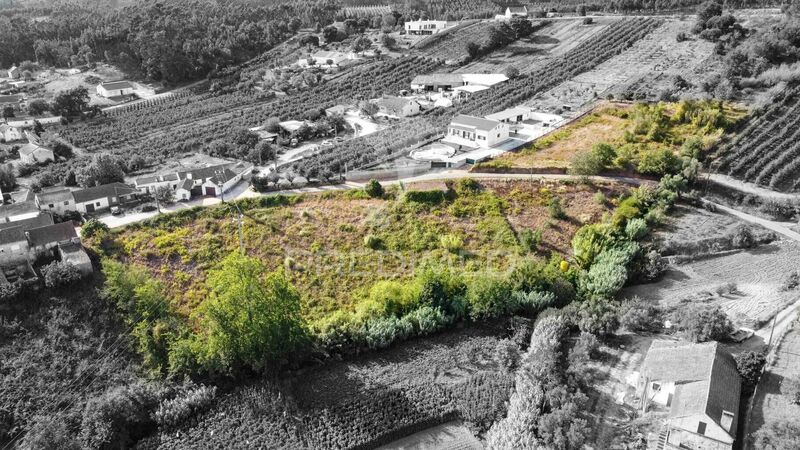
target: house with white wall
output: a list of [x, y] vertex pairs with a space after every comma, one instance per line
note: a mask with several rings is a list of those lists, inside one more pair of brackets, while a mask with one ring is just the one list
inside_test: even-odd
[[388, 97], [384, 97], [376, 101], [380, 112], [386, 115], [397, 117], [410, 117], [420, 113], [420, 105], [415, 99], [389, 96]]
[[22, 140], [24, 136], [22, 128], [3, 123], [5, 124], [0, 124], [0, 138], [6, 142], [11, 142], [18, 141]]
[[135, 90], [135, 86], [131, 82], [122, 80], [124, 81], [118, 81], [103, 83], [99, 84], [96, 88], [96, 91], [99, 96], [106, 98], [127, 96], [133, 94]]
[[34, 201], [39, 210], [46, 211], [57, 214], [62, 215], [72, 211], [77, 211], [73, 194], [69, 189], [63, 188], [40, 192], [35, 194]]
[[418, 20], [416, 21], [409, 21], [405, 22], [405, 30], [407, 34], [414, 35], [429, 35], [436, 34], [447, 28], [447, 21], [427, 20]]
[[7, 72], [8, 78], [13, 79], [17, 79], [21, 77], [21, 70], [16, 66], [12, 66]]
[[313, 61], [313, 65], [320, 66], [337, 66], [343, 62], [348, 60], [355, 59], [355, 55], [352, 53], [348, 53], [332, 51], [319, 51], [307, 57], [298, 59], [298, 65], [302, 67], [306, 67], [310, 65], [309, 61]]
[[55, 155], [52, 150], [32, 142], [29, 142], [18, 149], [21, 162], [27, 164], [42, 164], [56, 160], [55, 159]]
[[196, 196], [220, 196], [239, 183], [252, 168], [252, 166], [244, 163], [226, 163], [218, 165], [137, 178], [134, 183], [137, 191], [144, 194], [154, 194], [159, 187], [168, 187], [174, 191], [176, 200], [188, 200]]
[[465, 115], [459, 115], [454, 118], [448, 126], [447, 133], [443, 141], [461, 146], [487, 148], [489, 148], [506, 140], [509, 138], [509, 128], [508, 124], [494, 120]]
[[685, 450], [732, 450], [737, 434], [741, 381], [735, 362], [731, 354], [716, 342], [696, 343], [656, 340], [651, 345], [645, 358], [638, 384], [645, 412], [651, 409], [666, 409], [668, 413], [667, 425], [664, 431], [664, 449]]
[[96, 186], [78, 190], [72, 192], [75, 202], [75, 207], [78, 212], [85, 213], [92, 213], [128, 202], [133, 201], [138, 193], [137, 189], [122, 183], [117, 182], [108, 184]]

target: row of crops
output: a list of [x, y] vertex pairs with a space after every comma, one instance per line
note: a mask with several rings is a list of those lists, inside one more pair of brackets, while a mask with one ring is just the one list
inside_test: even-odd
[[513, 375], [490, 372], [480, 372], [456, 384], [417, 383], [406, 386], [358, 391], [353, 397], [310, 402], [291, 399], [266, 383], [241, 388], [225, 397], [209, 412], [183, 425], [180, 430], [163, 430], [156, 438], [159, 448], [171, 449], [203, 447], [301, 449], [306, 448], [329, 449], [373, 448], [432, 426], [458, 418], [486, 429], [498, 417], [504, 414], [504, 406], [514, 385]]
[[722, 157], [719, 170], [739, 179], [758, 184], [782, 191], [800, 191], [800, 87], [796, 87], [783, 92], [782, 96], [765, 109], [758, 111], [752, 116], [745, 129], [733, 140], [721, 150]]
[[162, 157], [189, 150], [200, 150], [211, 141], [218, 139], [230, 139], [237, 129], [262, 125], [271, 117], [278, 117], [283, 120], [300, 118], [308, 111], [380, 96], [385, 93], [393, 93], [407, 87], [413, 75], [431, 72], [439, 64], [430, 58], [408, 57], [367, 63], [354, 69], [350, 74], [300, 93], [275, 99], [269, 94], [256, 95], [240, 92], [216, 95], [209, 93], [174, 99], [158, 105], [75, 127], [67, 127], [62, 130], [62, 135], [76, 145], [90, 150], [99, 149], [111, 150], [121, 155]]

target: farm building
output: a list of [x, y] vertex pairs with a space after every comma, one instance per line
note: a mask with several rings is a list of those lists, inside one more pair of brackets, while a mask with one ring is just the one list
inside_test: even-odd
[[644, 400], [643, 409], [646, 413], [652, 402], [668, 409], [668, 421], [660, 436], [665, 449], [702, 449], [729, 450], [733, 448], [738, 422], [741, 380], [733, 357], [716, 342], [698, 344], [670, 341], [656, 340], [651, 345], [645, 358], [643, 367], [639, 377], [639, 388]]
[[75, 202], [75, 207], [78, 212], [85, 213], [92, 213], [125, 203], [134, 200], [138, 192], [135, 188], [122, 183], [117, 182], [79, 190], [72, 192]]
[[295, 132], [305, 125], [308, 125], [308, 123], [304, 121], [292, 120], [288, 120], [279, 123], [278, 125], [283, 132], [287, 134], [291, 134]]
[[65, 188], [61, 188], [35, 194], [35, 203], [39, 210], [46, 211], [62, 215], [70, 211], [76, 211], [74, 196], [70, 190]]
[[520, 123], [530, 118], [532, 113], [531, 109], [522, 107], [515, 107], [492, 114], [486, 116], [487, 119], [513, 124]]
[[164, 186], [171, 188], [175, 193], [175, 197], [180, 200], [188, 200], [196, 196], [220, 196], [239, 183], [252, 166], [242, 163], [228, 163], [219, 165], [193, 169], [186, 171], [174, 172], [139, 178], [135, 180], [136, 189], [141, 193], [150, 194], [155, 193], [158, 188]]
[[0, 205], [0, 224], [25, 220], [37, 217], [39, 214], [39, 210], [33, 202], [29, 201], [18, 201], [18, 202]]
[[68, 222], [54, 224], [52, 217], [46, 213], [41, 213], [35, 217], [21, 221], [4, 224], [0, 224], [0, 265], [2, 269], [0, 276], [0, 282], [8, 282], [9, 271], [22, 273], [30, 271], [30, 264], [34, 263], [41, 258], [51, 258], [57, 256], [63, 261], [71, 263], [76, 266], [82, 274], [86, 275], [92, 272], [91, 261], [83, 248], [72, 223]]
[[51, 117], [45, 117], [34, 119], [11, 120], [7, 120], [7, 124], [19, 128], [32, 128], [35, 126], [35, 122], [38, 121], [42, 125], [47, 125], [60, 124], [63, 116], [53, 116]]
[[415, 91], [426, 91], [453, 90], [467, 86], [480, 86], [484, 88], [509, 80], [504, 74], [463, 74], [441, 73], [438, 74], [417, 75], [411, 82], [411, 89]]
[[17, 79], [21, 77], [21, 71], [17, 66], [13, 66], [7, 71], [8, 77], [8, 78], [13, 79]]
[[508, 139], [509, 135], [509, 128], [507, 124], [494, 120], [465, 115], [457, 115], [448, 126], [447, 134], [443, 141], [462, 146], [488, 148]]
[[380, 99], [376, 102], [381, 113], [391, 116], [400, 117], [409, 117], [420, 113], [420, 107], [419, 103], [412, 99], [397, 97], [385, 97]]
[[515, 17], [519, 17], [526, 18], [528, 15], [528, 10], [526, 6], [510, 6], [505, 9], [504, 17], [509, 20]]
[[24, 94], [12, 94], [10, 95], [0, 95], [0, 107], [11, 106], [18, 106], [24, 99]]
[[123, 81], [108, 82], [99, 84], [96, 89], [98, 95], [105, 98], [120, 97], [131, 95], [134, 93], [135, 88], [132, 83], [123, 80]]
[[405, 22], [405, 30], [407, 34], [416, 35], [430, 35], [435, 34], [443, 30], [447, 27], [447, 21], [425, 20], [418, 20], [416, 21], [411, 21]]
[[17, 127], [6, 124], [0, 124], [0, 138], [6, 142], [11, 142], [18, 141], [23, 139], [23, 134], [22, 129]]
[[28, 142], [19, 149], [20, 162], [27, 164], [41, 164], [55, 160], [55, 156], [52, 150], [32, 142]]

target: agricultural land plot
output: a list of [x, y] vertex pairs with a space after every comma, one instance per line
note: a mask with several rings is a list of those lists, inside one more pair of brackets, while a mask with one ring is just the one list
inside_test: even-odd
[[[687, 105], [706, 105], [699, 108], [709, 108], [724, 116], [726, 123], [735, 123], [743, 118], [746, 112], [733, 105], [705, 103], [667, 103], [652, 107], [641, 104], [616, 103], [603, 101], [586, 115], [563, 126], [540, 138], [521, 150], [504, 154], [481, 166], [499, 168], [526, 168], [535, 169], [552, 168], [567, 169], [576, 155], [589, 151], [595, 143], [607, 143], [617, 149], [617, 159], [607, 170], [614, 170], [647, 172], [640, 162], [649, 154], [660, 149], [668, 149], [677, 152], [684, 141], [693, 136], [699, 137], [706, 146], [716, 141], [726, 132], [723, 128], [705, 127], [685, 119], [681, 120], [673, 119], [675, 111]], [[655, 138], [647, 133], [637, 133], [644, 116], [652, 113], [661, 117], [665, 125], [663, 138]]]
[[[718, 59], [713, 57], [713, 43], [695, 38], [677, 43], [677, 34], [682, 33], [691, 36], [692, 19], [667, 19], [660, 27], [634, 44], [627, 50], [592, 69], [577, 76], [531, 99], [527, 105], [537, 110], [550, 112], [567, 110], [576, 111], [597, 98], [605, 98], [610, 94], [618, 98], [624, 97], [630, 92], [642, 91], [643, 98], [656, 98], [660, 92], [667, 90], [679, 95], [696, 96], [699, 92], [702, 81], [721, 68]], [[682, 91], [675, 89], [674, 78], [679, 75], [690, 85]]]
[[[272, 269], [286, 267], [293, 283], [301, 294], [302, 313], [310, 322], [342, 309], [349, 309], [368, 294], [371, 287], [381, 279], [409, 279], [418, 263], [433, 262], [463, 266], [467, 270], [506, 270], [524, 254], [517, 235], [524, 230], [539, 231], [542, 238], [536, 252], [543, 257], [553, 252], [563, 255], [570, 254], [572, 236], [583, 223], [594, 222], [613, 209], [613, 205], [598, 205], [592, 198], [599, 189], [609, 198], [617, 197], [629, 188], [618, 184], [602, 184], [593, 186], [523, 181], [486, 181], [480, 193], [459, 195], [455, 200], [428, 204], [398, 199], [379, 200], [359, 197], [359, 191], [287, 198], [286, 206], [249, 210], [244, 221], [243, 232], [246, 251], [264, 261]], [[121, 231], [116, 240], [120, 244], [118, 258], [148, 267], [163, 282], [168, 292], [187, 315], [206, 296], [204, 280], [208, 269], [238, 246], [237, 224], [217, 218], [228, 209], [208, 208], [195, 219], [181, 222], [175, 214], [178, 225], [132, 227]], [[560, 198], [567, 216], [565, 220], [550, 219], [547, 204], [554, 197]], [[458, 255], [446, 249], [441, 239], [445, 234], [462, 245]], [[365, 247], [367, 236], [382, 244], [378, 251]]]
[[415, 48], [420, 56], [440, 59], [449, 62], [455, 62], [469, 56], [465, 47], [468, 42], [474, 42], [479, 44], [483, 44], [488, 40], [490, 32], [495, 23], [490, 21], [480, 21], [459, 27], [443, 34], [431, 36], [427, 42], [420, 41]]
[[[472, 449], [477, 441], [470, 430], [483, 431], [499, 416], [504, 415], [504, 404], [513, 388], [513, 374], [505, 371], [492, 359], [493, 351], [507, 331], [501, 325], [477, 324], [445, 332], [424, 339], [407, 342], [381, 352], [369, 354], [352, 361], [331, 363], [324, 366], [305, 370], [286, 382], [254, 381], [225, 394], [212, 409], [192, 423], [154, 437], [163, 448], [189, 448], [199, 446], [237, 448], [372, 448], [409, 436], [401, 441], [411, 445], [405, 448], [442, 448], [423, 446], [433, 439], [446, 440], [452, 449]], [[437, 437], [430, 428], [441, 424]], [[427, 438], [414, 434], [427, 429]], [[458, 424], [463, 420], [470, 428]]]
[[593, 448], [623, 448], [622, 444], [629, 444], [645, 437], [649, 428], [647, 421], [634, 421], [638, 414], [639, 397], [634, 384], [640, 368], [653, 337], [629, 333], [619, 333], [601, 345], [598, 352], [601, 357], [588, 361], [588, 369], [594, 382], [592, 388], [588, 393], [590, 398], [589, 415], [592, 421], [590, 441]]
[[[783, 308], [797, 300], [797, 292], [783, 290], [784, 282], [790, 274], [797, 269], [797, 263], [800, 259], [800, 243], [788, 240], [779, 240], [747, 250], [719, 252], [697, 259], [683, 262], [673, 261], [663, 278], [657, 282], [629, 287], [623, 290], [622, 297], [638, 296], [646, 300], [658, 302], [669, 310], [688, 304], [704, 304], [720, 306], [737, 325], [755, 329], [759, 328]], [[725, 231], [739, 226], [733, 217], [692, 209], [680, 211], [667, 227], [667, 234], [673, 235], [679, 241], [684, 241], [684, 245], [670, 244], [668, 236], [666, 244], [676, 248], [685, 248], [686, 255], [695, 256], [716, 240], [725, 239]], [[691, 248], [685, 244], [686, 236], [699, 237], [696, 246]], [[764, 230], [756, 230], [757, 235], [763, 234]]]
[[561, 56], [604, 30], [612, 23], [617, 22], [622, 19], [611, 17], [603, 17], [590, 24], [583, 24], [581, 19], [567, 20], [554, 20], [528, 38], [519, 40], [476, 61], [465, 65], [453, 72], [460, 73], [503, 73], [510, 65], [516, 68], [522, 73], [529, 73], [536, 69], [541, 67], [553, 58]]
[[[800, 406], [790, 400], [786, 387], [791, 379], [800, 379], [800, 329], [800, 325], [796, 320], [791, 328], [785, 335], [775, 351], [772, 362], [760, 380], [749, 418], [749, 430], [750, 437], [761, 428], [765, 428], [772, 424], [784, 421], [795, 423], [800, 419]], [[757, 450], [748, 439], [743, 448]]]

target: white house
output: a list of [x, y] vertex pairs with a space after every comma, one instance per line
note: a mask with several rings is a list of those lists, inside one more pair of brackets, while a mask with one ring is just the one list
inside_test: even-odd
[[412, 99], [397, 97], [385, 97], [380, 99], [376, 102], [381, 113], [391, 116], [398, 117], [409, 117], [420, 113], [420, 106], [418, 102]]
[[18, 79], [21, 75], [21, 71], [20, 70], [17, 66], [12, 66], [8, 71], [8, 78], [14, 79]]
[[132, 83], [123, 80], [123, 81], [108, 82], [99, 84], [96, 89], [98, 95], [105, 98], [126, 96], [134, 93], [135, 88]]
[[467, 86], [473, 86], [490, 87], [508, 80], [508, 77], [502, 74], [464, 74], [442, 73], [435, 73], [433, 74], [418, 75], [413, 78], [410, 86], [413, 91], [421, 91], [455, 90]]
[[39, 216], [40, 212], [33, 201], [20, 201], [13, 203], [0, 205], [0, 224], [3, 223], [15, 222], [25, 220], [32, 219]]
[[515, 17], [519, 17], [526, 18], [528, 15], [528, 10], [526, 6], [510, 6], [506, 8], [504, 15], [509, 20]]
[[62, 215], [69, 211], [76, 211], [75, 199], [72, 193], [69, 189], [65, 188], [61, 189], [52, 190], [35, 194], [35, 203], [39, 210], [46, 211]]
[[516, 108], [511, 108], [492, 114], [486, 116], [487, 119], [494, 120], [511, 124], [517, 124], [523, 122], [531, 117], [532, 111], [530, 108], [520, 107], [514, 107]]
[[697, 344], [671, 341], [655, 340], [646, 355], [638, 383], [645, 413], [654, 403], [669, 410], [664, 449], [731, 450], [737, 434], [741, 380], [733, 357], [716, 342]]
[[411, 21], [405, 22], [405, 30], [407, 34], [418, 35], [430, 35], [435, 34], [443, 30], [447, 27], [447, 21], [425, 20], [418, 20], [416, 21]]
[[75, 207], [79, 213], [92, 213], [133, 200], [138, 192], [136, 189], [123, 183], [116, 182], [75, 191], [72, 193], [75, 201]]
[[447, 134], [443, 141], [462, 146], [488, 148], [508, 139], [509, 135], [509, 128], [508, 124], [494, 120], [465, 115], [458, 115], [451, 122], [448, 127]]
[[196, 196], [220, 196], [239, 183], [253, 166], [242, 163], [227, 163], [213, 166], [138, 178], [134, 182], [139, 193], [154, 194], [159, 187], [166, 186], [173, 190], [177, 200], [188, 200]]
[[28, 164], [41, 164], [55, 160], [55, 156], [52, 150], [41, 146], [31, 142], [29, 142], [21, 147], [19, 150], [20, 162]]
[[2, 139], [6, 142], [11, 142], [18, 141], [23, 139], [23, 131], [21, 128], [7, 124], [0, 124], [0, 139]]

